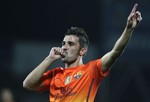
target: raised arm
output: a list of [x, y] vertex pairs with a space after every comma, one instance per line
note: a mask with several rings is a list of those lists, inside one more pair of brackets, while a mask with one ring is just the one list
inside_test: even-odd
[[28, 89], [31, 90], [36, 90], [40, 87], [42, 87], [41, 80], [41, 78], [44, 73], [53, 62], [61, 57], [62, 53], [63, 52], [61, 48], [57, 47], [53, 47], [50, 52], [49, 56], [44, 59], [44, 61], [40, 62], [42, 63], [38, 65], [25, 79], [23, 83], [23, 87]]
[[138, 10], [137, 12], [137, 8], [138, 4], [135, 4], [129, 16], [128, 17], [126, 26], [122, 34], [116, 42], [112, 50], [104, 55], [102, 58], [102, 71], [105, 72], [111, 67], [114, 62], [115, 64], [115, 62], [118, 58], [123, 52], [126, 46], [132, 35], [133, 30], [134, 30], [142, 19], [141, 14]]

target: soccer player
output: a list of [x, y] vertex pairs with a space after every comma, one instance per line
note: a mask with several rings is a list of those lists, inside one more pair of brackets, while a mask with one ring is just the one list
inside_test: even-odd
[[[116, 42], [114, 46], [111, 51], [107, 53], [101, 58], [91, 61], [86, 64], [83, 64], [83, 58], [87, 52], [88, 48], [89, 41], [85, 31], [81, 28], [77, 27], [71, 27], [66, 33], [62, 42], [62, 47], [53, 47], [50, 52], [48, 56], [27, 76], [23, 83], [23, 87], [27, 88], [27, 89], [36, 91], [41, 92], [48, 90], [50, 91], [49, 100], [51, 102], [93, 102], [99, 86], [103, 78], [107, 76], [112, 65], [113, 64], [115, 63], [118, 58], [123, 52], [128, 42], [132, 35], [133, 30], [134, 30], [142, 19], [141, 14], [137, 9], [138, 4], [135, 4], [131, 12], [128, 17], [127, 21], [126, 26], [122, 34]], [[65, 68], [59, 67], [51, 69], [53, 70], [48, 70], [49, 66], [53, 63], [59, 59], [65, 64]]]

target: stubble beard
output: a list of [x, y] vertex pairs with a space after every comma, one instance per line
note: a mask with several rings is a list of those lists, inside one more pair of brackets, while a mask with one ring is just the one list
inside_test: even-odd
[[62, 58], [61, 57], [61, 61], [64, 63], [67, 63], [68, 62], [66, 57]]
[[[75, 60], [72, 60], [66, 56], [63, 58], [61, 58], [61, 60], [62, 62], [67, 64], [71, 64], [75, 62]], [[69, 61], [69, 59], [70, 59], [70, 60]]]

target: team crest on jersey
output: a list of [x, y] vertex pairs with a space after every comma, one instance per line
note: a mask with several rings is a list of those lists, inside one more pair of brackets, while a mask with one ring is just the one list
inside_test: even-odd
[[76, 73], [75, 73], [74, 77], [75, 79], [79, 79], [82, 75], [82, 72], [80, 71]]

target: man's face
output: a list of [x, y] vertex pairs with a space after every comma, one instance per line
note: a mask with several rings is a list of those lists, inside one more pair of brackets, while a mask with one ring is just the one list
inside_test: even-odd
[[62, 48], [64, 52], [64, 56], [66, 57], [61, 58], [62, 62], [67, 63], [71, 63], [75, 62], [80, 55], [79, 52], [80, 50], [79, 37], [78, 37], [74, 35], [66, 35], [63, 40], [62, 43]]

